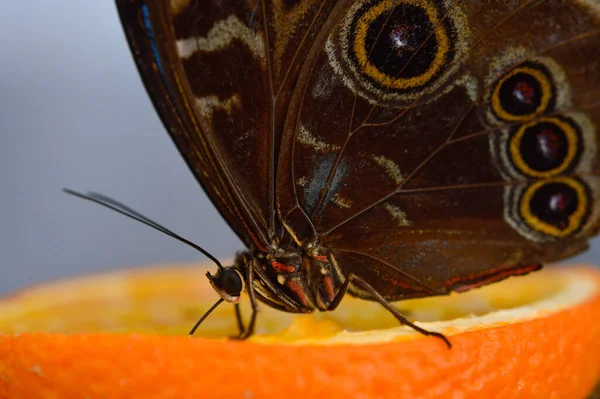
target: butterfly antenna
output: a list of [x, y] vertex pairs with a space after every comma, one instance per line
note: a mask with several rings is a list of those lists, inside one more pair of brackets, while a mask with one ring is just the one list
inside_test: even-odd
[[108, 208], [116, 212], [142, 223], [159, 231], [171, 237], [192, 247], [200, 252], [215, 263], [219, 269], [224, 268], [218, 259], [217, 259], [203, 248], [180, 236], [158, 223], [123, 204], [113, 199], [98, 193], [90, 192], [83, 194], [69, 189], [63, 188], [64, 192], [73, 196], [88, 200]]

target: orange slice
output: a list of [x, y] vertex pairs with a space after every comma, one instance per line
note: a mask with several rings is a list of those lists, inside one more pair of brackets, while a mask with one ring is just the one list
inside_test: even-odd
[[0, 299], [0, 398], [435, 398], [589, 398], [600, 377], [600, 270], [588, 267], [552, 268], [457, 295], [400, 302], [396, 305], [421, 327], [447, 334], [454, 347], [449, 350], [440, 339], [420, 336], [397, 322], [377, 304], [346, 297], [336, 312], [294, 316], [261, 306], [256, 336], [242, 343], [224, 338], [237, 332], [233, 306], [223, 303], [202, 325], [193, 339], [187, 336], [189, 329], [217, 298], [204, 275], [206, 269], [196, 266], [178, 266], [109, 273], [37, 286]]

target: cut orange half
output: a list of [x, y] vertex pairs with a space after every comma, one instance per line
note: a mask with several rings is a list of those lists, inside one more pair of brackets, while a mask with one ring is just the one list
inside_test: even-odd
[[346, 297], [337, 311], [300, 316], [285, 314], [261, 305], [256, 335], [244, 343], [227, 339], [237, 331], [233, 306], [224, 303], [207, 319], [192, 339], [186, 335], [191, 327], [217, 298], [204, 275], [206, 269], [199, 266], [177, 266], [118, 272], [74, 279], [34, 287], [0, 299], [0, 398], [452, 398], [590, 398], [600, 377], [600, 269], [585, 267], [551, 268], [461, 294], [400, 302], [396, 306], [421, 327], [447, 335], [454, 346], [450, 351], [440, 339], [422, 336], [405, 327], [398, 326], [396, 320], [376, 303]]

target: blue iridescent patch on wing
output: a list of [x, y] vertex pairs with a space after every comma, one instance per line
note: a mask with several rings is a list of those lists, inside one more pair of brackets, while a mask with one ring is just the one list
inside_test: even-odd
[[168, 85], [165, 77], [161, 60], [159, 55], [158, 48], [156, 43], [152, 26], [150, 19], [148, 7], [145, 5], [141, 6], [143, 20], [147, 35], [154, 55], [155, 63], [157, 67], [162, 80], [168, 90]]

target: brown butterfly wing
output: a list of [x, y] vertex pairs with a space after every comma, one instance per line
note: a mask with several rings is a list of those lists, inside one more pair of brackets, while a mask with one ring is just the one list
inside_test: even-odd
[[325, 20], [333, 1], [275, 1], [271, 2], [223, 0], [201, 1], [164, 1], [118, 0], [117, 4], [133, 54], [146, 86], [166, 127], [191, 170], [235, 232], [247, 245], [266, 250], [275, 232], [275, 172], [283, 121], [304, 53], [309, 47], [315, 34]]
[[587, 238], [596, 233], [599, 225], [597, 134], [595, 126], [600, 122], [600, 77], [596, 72], [600, 66], [600, 10], [596, 3], [587, 1], [363, 1], [350, 3], [332, 16], [315, 40], [302, 69], [286, 122], [278, 173], [278, 204], [281, 217], [290, 232], [301, 242], [316, 234], [322, 244], [330, 248], [343, 271], [358, 274], [386, 297], [397, 299], [458, 291], [536, 269], [540, 262], [559, 259], [585, 249]]

